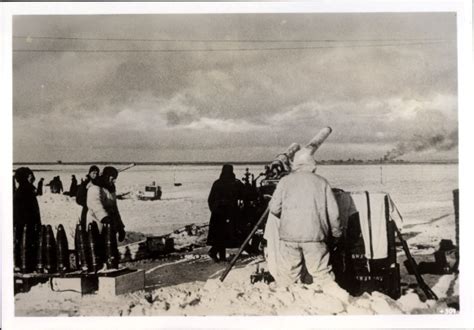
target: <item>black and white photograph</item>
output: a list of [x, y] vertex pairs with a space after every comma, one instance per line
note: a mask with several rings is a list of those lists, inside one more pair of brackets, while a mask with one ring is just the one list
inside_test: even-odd
[[459, 10], [447, 10], [314, 10], [267, 3], [262, 10], [209, 10], [188, 11], [156, 10], [87, 13], [65, 10], [11, 15], [11, 107], [12, 159], [7, 168], [11, 213], [3, 237], [11, 242], [2, 255], [10, 254], [9, 279], [12, 283], [13, 315], [17, 317], [245, 316], [459, 315], [464, 309], [460, 284], [464, 261], [470, 257], [460, 249], [460, 215], [459, 130]]

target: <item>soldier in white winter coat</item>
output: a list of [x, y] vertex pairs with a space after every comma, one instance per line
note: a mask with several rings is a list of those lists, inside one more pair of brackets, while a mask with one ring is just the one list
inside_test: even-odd
[[278, 279], [289, 284], [298, 282], [301, 278], [303, 263], [315, 282], [334, 279], [329, 260], [329, 251], [327, 243], [330, 238], [336, 240], [342, 235], [338, 207], [335, 197], [329, 184], [326, 179], [314, 173], [317, 165], [310, 150], [302, 149], [295, 154], [291, 173], [280, 180], [270, 203], [270, 212], [279, 218], [280, 255]]
[[98, 179], [96, 184], [92, 184], [87, 191], [87, 205], [88, 209], [87, 222], [97, 221], [99, 231], [102, 231], [102, 224], [109, 223], [113, 229], [118, 235], [119, 241], [123, 241], [125, 237], [124, 225], [121, 218], [117, 205], [117, 201], [115, 191], [115, 181], [118, 175], [118, 171], [113, 167], [104, 167], [102, 174]]

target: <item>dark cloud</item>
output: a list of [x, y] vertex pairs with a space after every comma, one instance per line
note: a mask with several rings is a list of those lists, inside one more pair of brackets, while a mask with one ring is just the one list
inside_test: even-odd
[[[335, 144], [357, 143], [365, 148], [357, 151], [372, 156], [373, 150], [384, 147], [385, 151], [415, 135], [436, 137], [437, 132], [453, 132], [457, 127], [457, 72], [455, 43], [442, 44], [377, 47], [337, 47], [307, 50], [231, 52], [149, 53], [13, 53], [14, 154], [16, 160], [32, 159], [38, 154], [29, 152], [31, 146], [41, 149], [45, 158], [61, 152], [70, 145], [82, 148], [95, 157], [105, 150], [142, 150], [161, 148], [175, 151], [207, 148], [211, 159], [224, 149], [285, 147], [292, 142], [306, 142], [322, 127], [329, 125], [335, 129], [331, 139]], [[164, 15], [34, 16], [14, 17], [13, 35], [135, 39], [135, 41], [15, 39], [13, 47], [19, 49], [157, 49], [276, 47], [271, 43], [192, 43], [179, 41], [185, 39], [306, 40], [310, 39], [379, 40], [435, 38], [456, 39], [455, 16], [449, 13], [402, 14], [266, 14], [224, 15]], [[136, 41], [136, 39], [166, 39], [170, 42]], [[285, 43], [284, 47], [302, 46], [297, 43]], [[321, 45], [305, 42], [303, 46]], [[261, 150], [252, 155], [262, 155]]]

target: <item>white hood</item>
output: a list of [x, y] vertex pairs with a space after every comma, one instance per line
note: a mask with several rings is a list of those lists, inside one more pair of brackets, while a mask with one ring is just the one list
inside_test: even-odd
[[295, 172], [303, 172], [301, 171], [310, 172], [314, 172], [316, 169], [316, 162], [312, 154], [312, 150], [308, 148], [303, 148], [295, 153], [295, 154], [292, 165], [292, 171]]

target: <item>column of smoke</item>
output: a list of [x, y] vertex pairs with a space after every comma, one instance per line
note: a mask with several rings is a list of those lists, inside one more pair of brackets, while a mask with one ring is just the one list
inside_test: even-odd
[[401, 156], [411, 152], [419, 152], [427, 150], [445, 151], [450, 150], [454, 148], [458, 145], [458, 131], [456, 130], [449, 133], [431, 135], [427, 136], [415, 135], [411, 141], [405, 142], [400, 142], [396, 147], [385, 154], [383, 159], [386, 161], [390, 161], [395, 159]]

